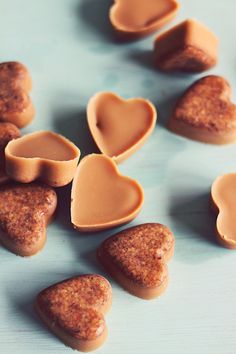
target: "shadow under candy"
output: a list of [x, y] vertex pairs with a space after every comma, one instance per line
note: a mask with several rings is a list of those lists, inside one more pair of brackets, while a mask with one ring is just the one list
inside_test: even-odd
[[[227, 253], [227, 250], [218, 245], [215, 235], [215, 217], [210, 208], [210, 202], [209, 193], [195, 196], [183, 196], [179, 197], [175, 196], [170, 207], [169, 214], [177, 231], [175, 232], [176, 240], [176, 250], [175, 255], [182, 261], [189, 263], [200, 263], [214, 257], [218, 257]], [[188, 240], [188, 234], [189, 236], [189, 243]], [[182, 245], [182, 244], [184, 244], [184, 249]]]
[[54, 122], [56, 131], [63, 135], [69, 139], [78, 146], [81, 152], [81, 157], [80, 159], [87, 155], [91, 153], [100, 153], [90, 133], [89, 128], [87, 122], [86, 112], [84, 111], [74, 110], [70, 111], [67, 109], [62, 109], [54, 112], [55, 118]]
[[91, 31], [98, 36], [107, 41], [114, 41], [114, 35], [113, 30], [111, 24], [109, 20], [109, 11], [111, 7], [114, 2], [113, 0], [84, 0], [79, 3], [78, 10], [78, 14], [80, 18]]

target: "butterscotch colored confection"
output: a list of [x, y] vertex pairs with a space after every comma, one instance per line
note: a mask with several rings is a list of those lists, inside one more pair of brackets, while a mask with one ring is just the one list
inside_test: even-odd
[[21, 128], [25, 126], [30, 123], [34, 116], [35, 112], [34, 107], [31, 100], [29, 96], [29, 92], [32, 86], [31, 79], [28, 71], [24, 65], [18, 62], [6, 62], [0, 64], [0, 121], [10, 122]]
[[140, 98], [135, 98], [126, 100], [110, 92], [100, 92], [91, 98], [88, 104], [87, 111], [88, 124], [92, 135], [95, 142], [102, 153], [114, 159], [117, 164], [125, 160], [144, 144], [152, 132], [155, 126], [157, 113], [155, 108], [150, 101]]
[[44, 247], [46, 239], [46, 226], [50, 221], [55, 211], [57, 203], [57, 197], [55, 191], [51, 188], [45, 185], [36, 183], [35, 183], [25, 185], [19, 184], [10, 184], [0, 187], [0, 240], [9, 250], [18, 255], [23, 256], [30, 256], [35, 254]]
[[111, 307], [112, 297], [112, 291], [109, 282], [103, 277], [99, 275], [84, 275], [72, 278], [53, 285], [39, 293], [36, 300], [36, 310], [40, 317], [50, 330], [55, 334], [67, 345], [75, 349], [85, 352], [94, 350], [103, 344], [107, 336], [107, 329], [104, 316]]
[[74, 227], [82, 231], [96, 231], [111, 228], [128, 222], [135, 218], [141, 209], [144, 201], [144, 193], [142, 187], [134, 180], [128, 177], [122, 176], [118, 170], [117, 166], [113, 160], [105, 155], [96, 154], [86, 155], [79, 164], [72, 184], [71, 205], [71, 220]]
[[216, 65], [218, 53], [218, 39], [207, 27], [195, 20], [190, 19], [183, 22], [160, 35], [156, 38], [154, 46], [155, 65], [160, 69], [166, 71], [179, 71], [193, 73], [202, 72]]
[[10, 141], [5, 149], [6, 165], [6, 170], [8, 175], [15, 180], [22, 183], [28, 183], [36, 180], [40, 180], [51, 186], [58, 187], [63, 186], [70, 183], [73, 179], [80, 155], [80, 150], [70, 141], [61, 135], [48, 131], [38, 131], [24, 136], [18, 139]]
[[174, 110], [169, 123], [169, 128], [174, 132], [192, 139], [214, 144], [225, 144], [233, 142], [236, 140], [236, 106], [230, 101], [231, 95], [231, 89], [229, 84], [223, 77], [217, 76], [207, 76], [197, 81], [191, 86], [187, 90], [179, 100]]
[[172, 20], [176, 15], [179, 9], [179, 3], [174, 0], [114, 0], [114, 3], [110, 10], [110, 20], [112, 25], [116, 32], [121, 38], [126, 39], [135, 39], [149, 34], [159, 29]]
[[9, 178], [6, 173], [5, 168], [5, 151], [4, 153], [5, 148], [9, 141], [13, 139], [20, 137], [20, 132], [19, 130], [14, 124], [5, 122], [0, 122], [0, 185], [9, 181]]
[[115, 279], [129, 292], [134, 295], [144, 299], [151, 299], [156, 297], [163, 293], [167, 286], [168, 280], [168, 272], [166, 262], [172, 257], [174, 250], [174, 237], [170, 230], [165, 226], [157, 223], [147, 223], [124, 230], [108, 238], [102, 243], [97, 252], [98, 258], [108, 272]]
[[236, 249], [236, 226], [235, 222], [236, 208], [236, 173], [231, 173], [220, 176], [216, 179], [212, 185], [211, 192], [211, 205], [214, 212], [217, 216], [216, 223], [216, 235], [217, 239], [221, 245], [227, 248], [232, 249]]

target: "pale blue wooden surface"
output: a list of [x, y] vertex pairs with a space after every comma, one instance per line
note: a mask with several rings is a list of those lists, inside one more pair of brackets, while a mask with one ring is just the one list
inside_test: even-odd
[[[85, 107], [90, 96], [100, 90], [112, 90], [127, 97], [142, 96], [151, 99], [159, 108], [159, 121], [155, 131], [145, 146], [120, 167], [123, 173], [135, 178], [144, 186], [146, 199], [143, 210], [133, 224], [151, 221], [163, 222], [172, 229], [176, 237], [175, 257], [170, 264], [170, 285], [165, 295], [151, 302], [142, 301], [124, 292], [116, 283], [112, 282], [114, 297], [113, 307], [107, 318], [109, 338], [105, 345], [96, 352], [106, 354], [157, 354], [236, 354], [236, 252], [225, 250], [216, 244], [213, 233], [214, 221], [208, 210], [208, 200], [210, 185], [217, 175], [236, 170], [236, 145], [220, 147], [203, 145], [174, 135], [166, 130], [165, 123], [175, 99], [197, 76], [164, 75], [154, 71], [149, 65], [148, 58], [154, 36], [132, 44], [116, 44], [112, 39], [106, 16], [110, 1], [100, 0], [0, 0], [0, 60], [20, 60], [28, 66], [32, 74], [34, 86], [32, 95], [37, 111], [36, 120], [25, 130], [50, 129], [63, 134], [77, 143], [84, 154], [95, 150], [86, 128]], [[95, 248], [112, 231], [91, 235], [82, 235], [72, 229], [69, 223], [69, 187], [61, 192], [59, 213], [57, 219], [48, 229], [48, 241], [43, 251], [35, 257], [24, 259], [16, 256], [0, 247], [0, 354], [45, 354], [70, 353], [71, 349], [67, 348], [40, 324], [32, 309], [32, 303], [37, 292], [52, 283], [79, 273], [97, 272], [105, 274], [96, 261]], [[232, 0], [223, 1], [209, 0], [182, 0], [180, 13], [175, 23], [187, 17], [194, 17], [210, 26], [220, 38], [220, 64], [211, 73], [224, 75], [233, 85], [235, 99], [236, 80], [235, 73], [236, 65], [235, 24], [236, 2]]]

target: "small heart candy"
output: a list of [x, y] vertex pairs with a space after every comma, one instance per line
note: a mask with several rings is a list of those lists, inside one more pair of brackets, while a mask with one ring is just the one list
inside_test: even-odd
[[136, 98], [125, 100], [118, 96], [110, 92], [100, 92], [90, 99], [87, 109], [88, 124], [93, 138], [99, 149], [102, 153], [112, 158], [118, 163], [122, 162], [143, 145], [154, 129], [156, 122], [156, 116], [157, 116], [155, 108], [150, 101], [140, 98]]
[[155, 63], [158, 68], [164, 71], [170, 72], [171, 71], [179, 71], [189, 73], [195, 73], [207, 70], [216, 65], [217, 59], [218, 39], [207, 27], [195, 20], [188, 19], [175, 26], [158, 36], [155, 41], [155, 47], [154, 51], [155, 57]]
[[174, 132], [192, 139], [214, 144], [224, 144], [236, 141], [236, 106], [230, 101], [231, 91], [229, 83], [221, 76], [212, 76], [207, 76], [197, 81], [191, 86], [190, 86], [177, 103], [169, 123], [169, 128]]
[[6, 165], [6, 170], [8, 175], [15, 180], [22, 183], [28, 183], [38, 179], [47, 184], [55, 187], [64, 186], [72, 181], [80, 155], [80, 150], [70, 141], [61, 135], [48, 131], [38, 131], [33, 133], [25, 135], [18, 139], [10, 141], [5, 149]]
[[214, 211], [217, 216], [216, 225], [216, 233], [217, 239], [221, 245], [227, 248], [232, 249], [236, 249], [236, 225], [235, 221], [236, 209], [236, 173], [230, 173], [218, 177], [212, 185], [211, 192], [211, 205]]
[[126, 229], [106, 239], [101, 245], [98, 250], [98, 258], [110, 275], [119, 282], [121, 286], [134, 295], [146, 299], [151, 299], [156, 297], [163, 293], [167, 286], [168, 280], [168, 271], [165, 263], [172, 257], [174, 250], [174, 237], [170, 230], [165, 226], [157, 223], [148, 223]]
[[174, 0], [127, 0], [114, 0], [114, 3], [110, 11], [110, 20], [116, 32], [121, 36], [125, 38], [138, 38], [149, 34], [157, 30], [162, 27], [167, 23], [171, 21], [176, 15], [179, 8], [178, 2]]
[[136, 181], [128, 177], [122, 176], [119, 172], [117, 166], [113, 160], [105, 155], [96, 154], [86, 155], [79, 164], [72, 184], [71, 207], [71, 220], [74, 227], [82, 231], [96, 231], [109, 228], [129, 222], [136, 217], [142, 206], [144, 198], [143, 189]]
[[5, 148], [9, 141], [10, 141], [19, 137], [20, 137], [20, 132], [19, 130], [14, 124], [6, 122], [0, 122], [0, 184], [6, 183], [6, 182], [10, 180], [6, 173], [5, 168], [5, 151], [4, 153]]
[[83, 275], [68, 279], [51, 286], [39, 293], [36, 300], [36, 310], [40, 317], [47, 326], [53, 332], [67, 345], [75, 349], [86, 352], [94, 350], [103, 344], [107, 336], [107, 329], [104, 316], [110, 308], [112, 300], [112, 292], [110, 284], [105, 278], [99, 275]]
[[43, 248], [46, 240], [46, 226], [51, 220], [56, 208], [57, 202], [57, 197], [55, 191], [51, 188], [45, 185], [36, 183], [24, 185], [18, 184], [10, 184], [0, 187], [0, 240], [9, 250], [18, 255], [23, 256], [29, 256], [33, 255]]
[[18, 62], [6, 62], [0, 64], [0, 120], [10, 122], [14, 124], [20, 128], [25, 126], [30, 123], [34, 116], [35, 112], [34, 107], [30, 98], [28, 94], [31, 89], [32, 84], [30, 76], [25, 66]]

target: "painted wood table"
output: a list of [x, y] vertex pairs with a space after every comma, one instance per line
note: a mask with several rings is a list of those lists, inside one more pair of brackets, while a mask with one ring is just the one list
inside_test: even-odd
[[[212, 181], [220, 174], [236, 171], [236, 145], [222, 146], [212, 146], [191, 141], [172, 134], [166, 128], [166, 123], [176, 99], [190, 83], [201, 76], [165, 75], [153, 69], [150, 60], [154, 35], [137, 42], [119, 44], [115, 42], [108, 21], [107, 14], [111, 1], [106, 0], [1, 0], [0, 42], [1, 46], [1, 61], [14, 60], [22, 61], [29, 69], [33, 78], [33, 98], [37, 112], [34, 122], [23, 131], [28, 132], [41, 129], [51, 129], [68, 137], [80, 147], [83, 155], [96, 150], [87, 129], [85, 109], [89, 97], [100, 90], [111, 90], [125, 97], [142, 96], [153, 101], [159, 112], [158, 123], [154, 132], [144, 147], [120, 166], [122, 173], [137, 179], [145, 189], [145, 203], [142, 212], [131, 225], [147, 222], [159, 222], [168, 225], [176, 236], [176, 247], [174, 259], [169, 263], [170, 283], [166, 293], [158, 299], [148, 302], [131, 296], [111, 280], [113, 288], [113, 307], [107, 318], [109, 337], [105, 345], [96, 353], [129, 354], [200, 354], [236, 354], [236, 309], [234, 303], [236, 296], [236, 252], [223, 249], [216, 243], [214, 235], [214, 219], [208, 209], [209, 192]], [[41, 324], [34, 312], [32, 304], [36, 294], [43, 288], [55, 282], [76, 274], [96, 272], [105, 274], [95, 258], [95, 250], [102, 240], [114, 230], [88, 235], [73, 230], [69, 217], [70, 186], [59, 190], [59, 210], [55, 221], [49, 226], [47, 243], [42, 252], [31, 258], [18, 257], [0, 247], [0, 354], [45, 354], [71, 353], [71, 349], [66, 347]], [[236, 66], [235, 23], [236, 2], [232, 0], [223, 1], [207, 0], [181, 0], [181, 9], [175, 23], [190, 17], [194, 17], [209, 26], [220, 38], [219, 64], [210, 73], [224, 75], [232, 84], [235, 99], [236, 80], [235, 71]]]

